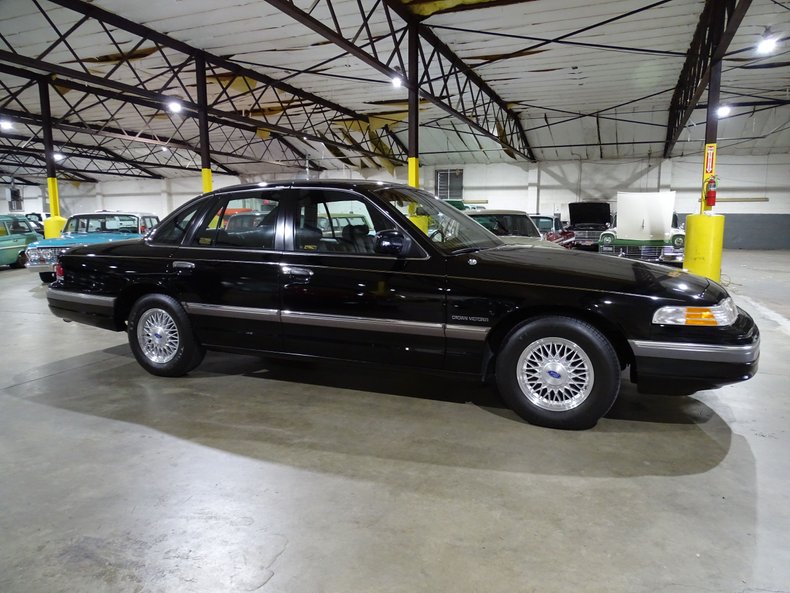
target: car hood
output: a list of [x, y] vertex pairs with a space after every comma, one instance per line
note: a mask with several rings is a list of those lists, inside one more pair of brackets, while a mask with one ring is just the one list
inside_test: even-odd
[[29, 248], [50, 248], [69, 247], [77, 245], [95, 244], [133, 239], [143, 237], [139, 234], [121, 233], [108, 233], [68, 233], [56, 238], [39, 240], [29, 245]]
[[544, 248], [554, 248], [565, 249], [562, 247], [552, 242], [541, 238], [529, 237], [514, 235], [498, 236], [505, 243], [509, 245], [515, 245], [530, 246]]
[[573, 226], [581, 224], [591, 224], [604, 225], [611, 222], [611, 213], [610, 204], [603, 202], [576, 202], [568, 204], [569, 212], [570, 225]]
[[[669, 267], [640, 261], [564, 249], [531, 249], [518, 246], [505, 245], [500, 247], [450, 257], [448, 263], [448, 273], [456, 277], [464, 275], [485, 280], [547, 287], [551, 286], [573, 290], [629, 294], [673, 300], [701, 305], [717, 303], [728, 295], [723, 288], [703, 277], [691, 274]], [[470, 258], [476, 261], [470, 273]]]

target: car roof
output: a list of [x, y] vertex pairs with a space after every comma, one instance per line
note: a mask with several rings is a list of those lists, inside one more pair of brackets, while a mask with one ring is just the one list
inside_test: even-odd
[[159, 217], [156, 214], [148, 212], [122, 211], [99, 210], [101, 211], [88, 212], [76, 213], [69, 216], [71, 217], [100, 215], [125, 215], [142, 216]]
[[499, 215], [522, 215], [527, 216], [527, 213], [524, 211], [513, 210], [497, 209], [484, 209], [486, 210], [472, 211], [467, 212], [467, 215], [472, 216]]
[[293, 186], [300, 187], [311, 187], [337, 189], [358, 189], [367, 190], [380, 189], [390, 187], [395, 187], [407, 189], [416, 189], [412, 187], [401, 183], [376, 180], [356, 179], [331, 179], [309, 180], [292, 179], [290, 180], [279, 180], [268, 182], [238, 184], [224, 187], [213, 191], [214, 194], [224, 194], [222, 193], [268, 188], [284, 188]]

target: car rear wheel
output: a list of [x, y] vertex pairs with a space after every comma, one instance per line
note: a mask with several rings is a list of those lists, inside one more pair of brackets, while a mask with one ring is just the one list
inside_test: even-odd
[[24, 267], [27, 261], [27, 258], [24, 252], [20, 252], [15, 262], [11, 264], [10, 263], [10, 267], [15, 268], [20, 268]]
[[497, 357], [496, 366], [496, 381], [502, 397], [515, 412], [532, 424], [563, 429], [584, 429], [593, 427], [614, 403], [620, 388], [620, 373], [617, 355], [608, 339], [597, 328], [577, 319], [559, 316], [546, 316], [527, 321], [516, 327], [506, 339]]
[[184, 375], [199, 365], [205, 354], [205, 350], [195, 337], [186, 312], [176, 300], [166, 295], [151, 294], [142, 297], [133, 306], [129, 316], [127, 331], [132, 352], [140, 365], [151, 374], [172, 377]]

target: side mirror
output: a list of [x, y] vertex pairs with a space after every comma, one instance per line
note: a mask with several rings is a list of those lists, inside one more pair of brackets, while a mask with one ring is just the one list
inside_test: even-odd
[[409, 239], [403, 235], [403, 233], [397, 230], [390, 229], [380, 231], [376, 233], [374, 241], [374, 249], [375, 253], [386, 255], [400, 255], [408, 245]]

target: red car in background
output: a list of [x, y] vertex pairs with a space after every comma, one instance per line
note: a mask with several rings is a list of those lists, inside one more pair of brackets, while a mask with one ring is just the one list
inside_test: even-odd
[[564, 247], [571, 247], [575, 239], [575, 234], [571, 231], [564, 229], [561, 224], [560, 220], [554, 217], [546, 215], [529, 215], [545, 239], [558, 244]]

